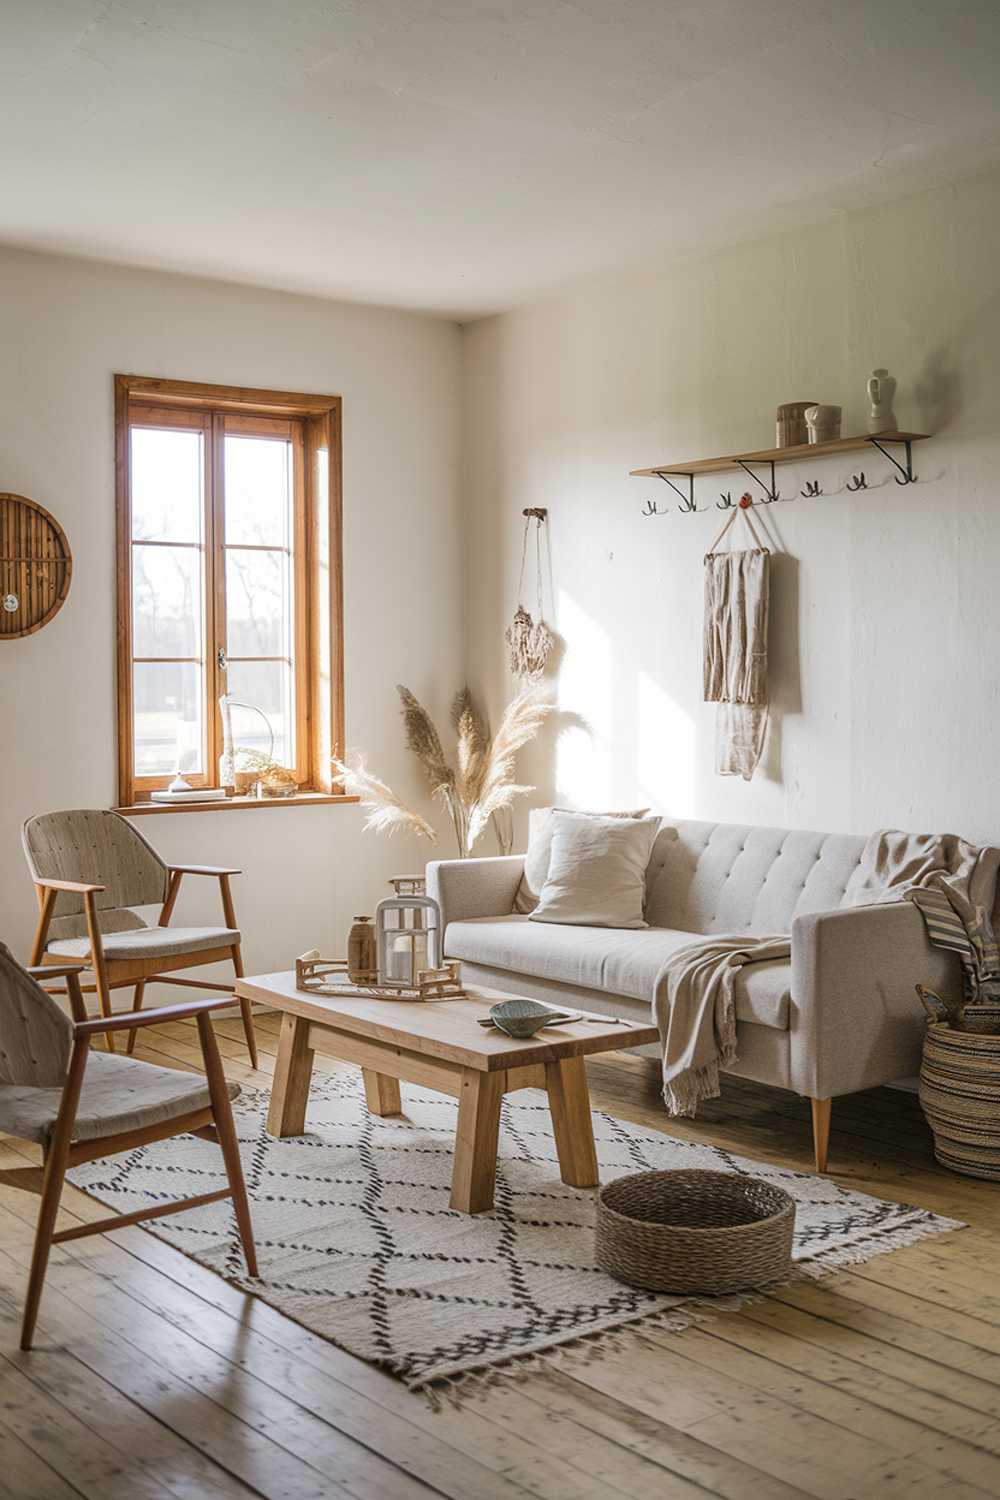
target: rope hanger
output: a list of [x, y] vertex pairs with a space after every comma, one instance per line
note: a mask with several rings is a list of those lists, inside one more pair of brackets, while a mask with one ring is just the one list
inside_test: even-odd
[[708, 555], [714, 554], [720, 543], [738, 518], [742, 516], [751, 533], [758, 548], [767, 553], [769, 549], [761, 538], [751, 518], [749, 508], [741, 503], [731, 512], [721, 530], [709, 550]]

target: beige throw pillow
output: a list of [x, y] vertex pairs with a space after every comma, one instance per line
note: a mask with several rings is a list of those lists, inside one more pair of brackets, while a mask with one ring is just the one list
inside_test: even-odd
[[538, 903], [540, 893], [548, 876], [553, 832], [551, 818], [555, 812], [573, 812], [580, 817], [623, 818], [640, 818], [649, 814], [649, 810], [595, 812], [547, 807], [529, 810], [529, 837], [522, 878], [515, 899], [513, 912], [523, 915], [534, 911]]
[[646, 928], [644, 919], [645, 875], [660, 822], [658, 815], [641, 818], [603, 818], [553, 811], [550, 868], [536, 909], [528, 918], [533, 921], [618, 928]]

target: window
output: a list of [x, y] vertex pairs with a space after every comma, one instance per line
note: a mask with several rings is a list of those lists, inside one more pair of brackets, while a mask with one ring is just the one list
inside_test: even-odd
[[339, 400], [116, 375], [120, 802], [138, 806], [179, 771], [192, 786], [218, 786], [224, 724], [218, 700], [226, 695], [239, 767], [253, 768], [255, 751], [289, 771], [303, 790], [332, 794], [329, 757], [340, 754], [343, 719]]

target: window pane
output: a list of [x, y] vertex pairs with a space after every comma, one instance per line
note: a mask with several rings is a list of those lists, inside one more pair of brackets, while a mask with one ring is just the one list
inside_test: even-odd
[[289, 547], [291, 543], [291, 506], [292, 484], [291, 445], [286, 439], [270, 439], [226, 435], [225, 440], [225, 526], [227, 543]]
[[292, 620], [290, 558], [286, 552], [247, 550], [229, 547], [226, 553], [226, 605], [228, 620], [227, 650], [230, 656], [262, 656], [291, 655]]
[[203, 675], [200, 665], [188, 663], [136, 663], [133, 667], [135, 768], [138, 776], [172, 774], [177, 770], [199, 772], [204, 770], [203, 759], [204, 729], [202, 721]]
[[202, 656], [202, 567], [203, 553], [200, 549], [133, 544], [133, 654], [137, 657]]
[[[230, 660], [227, 674], [228, 692], [232, 698], [261, 710], [266, 715], [274, 734], [273, 757], [278, 764], [290, 768], [294, 765], [293, 683], [290, 665], [285, 662], [243, 662]], [[260, 714], [239, 708], [232, 708], [233, 735], [236, 748], [250, 748], [266, 754], [270, 747], [270, 734]]]
[[133, 538], [173, 541], [201, 542], [203, 519], [203, 434], [192, 430], [132, 427], [130, 431], [131, 447], [131, 498]]

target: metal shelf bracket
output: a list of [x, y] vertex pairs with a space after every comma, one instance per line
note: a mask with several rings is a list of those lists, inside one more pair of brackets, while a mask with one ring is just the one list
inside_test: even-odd
[[899, 472], [894, 477], [897, 484], [906, 485], [916, 482], [917, 476], [913, 473], [912, 462], [912, 445], [909, 439], [900, 440], [905, 450], [905, 466], [880, 442], [877, 436], [870, 435], [868, 441], [882, 453], [894, 466]]
[[742, 458], [737, 458], [736, 461], [752, 480], [764, 491], [765, 499], [760, 504], [770, 504], [776, 502], [780, 497], [776, 487], [775, 470], [775, 464], [773, 460], [767, 462], [770, 470], [770, 486], [766, 484]]

